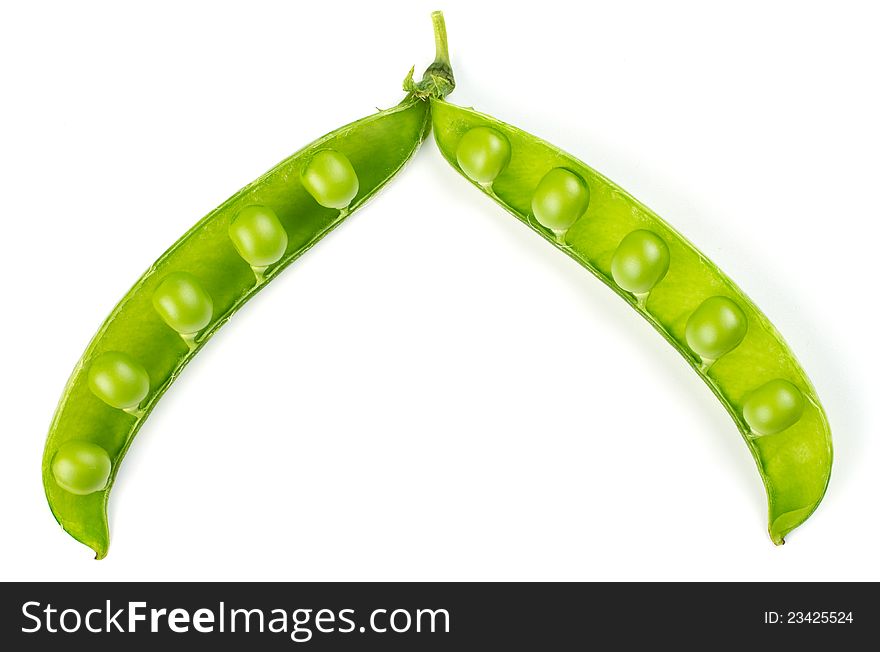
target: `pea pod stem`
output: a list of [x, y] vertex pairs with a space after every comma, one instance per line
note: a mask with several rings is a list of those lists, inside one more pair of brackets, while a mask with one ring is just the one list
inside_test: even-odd
[[414, 82], [414, 66], [409, 72], [403, 83], [403, 87], [410, 96], [425, 100], [430, 99], [442, 99], [451, 94], [455, 87], [455, 81], [449, 57], [447, 33], [443, 13], [435, 10], [432, 14], [435, 42], [435, 59], [427, 68], [420, 82]]
[[436, 54], [435, 59], [429, 69], [441, 69], [447, 71], [451, 74], [452, 70], [450, 60], [448, 48], [448, 40], [444, 16], [441, 11], [434, 11], [431, 16], [434, 29]]

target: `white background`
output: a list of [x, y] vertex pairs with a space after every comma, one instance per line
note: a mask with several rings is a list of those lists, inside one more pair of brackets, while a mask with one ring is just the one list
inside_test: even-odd
[[[698, 2], [345, 2], [9, 3], [0, 12], [2, 234], [0, 576], [5, 579], [683, 579], [880, 579], [877, 414], [878, 154], [877, 17], [869, 2]], [[677, 353], [603, 285], [478, 193], [444, 163], [431, 140], [393, 185], [260, 294], [211, 341], [158, 406], [127, 457], [110, 501], [112, 546], [101, 563], [59, 528], [45, 503], [39, 471], [45, 433], [64, 383], [90, 337], [119, 298], [161, 252], [212, 207], [299, 147], [336, 127], [398, 101], [400, 83], [412, 63], [421, 71], [434, 56], [429, 11], [445, 9], [458, 87], [450, 100], [478, 108], [556, 143], [614, 179], [681, 230], [740, 284], [782, 330], [817, 387], [831, 420], [837, 454], [829, 492], [818, 512], [777, 549], [766, 535], [764, 491], [749, 453], [725, 411]]]

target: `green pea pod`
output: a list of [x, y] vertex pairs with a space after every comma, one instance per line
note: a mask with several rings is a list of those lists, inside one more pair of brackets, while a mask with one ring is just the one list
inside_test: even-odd
[[66, 532], [93, 549], [98, 559], [105, 557], [110, 539], [106, 509], [112, 486], [124, 455], [155, 404], [207, 340], [260, 289], [390, 181], [418, 149], [430, 129], [428, 98], [445, 95], [455, 86], [448, 63], [442, 15], [433, 15], [439, 55], [420, 83], [413, 82], [411, 72], [404, 84], [408, 94], [399, 105], [349, 124], [311, 143], [241, 190], [201, 220], [158, 259], [123, 298], [103, 324], [75, 368], [63, 394], [48, 435], [42, 463], [43, 482], [51, 510]]
[[498, 204], [577, 261], [623, 298], [675, 347], [712, 390], [731, 415], [755, 459], [769, 498], [769, 534], [774, 544], [783, 544], [785, 535], [806, 520], [821, 502], [829, 480], [832, 462], [830, 427], [812, 384], [777, 330], [757, 307], [723, 272], [656, 214], [593, 169], [554, 146], [512, 126], [475, 111], [451, 105], [441, 98], [432, 100], [432, 118], [436, 143], [449, 163]]

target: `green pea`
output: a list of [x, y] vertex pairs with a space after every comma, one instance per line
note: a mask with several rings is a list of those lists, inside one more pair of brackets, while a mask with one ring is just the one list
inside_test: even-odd
[[612, 275], [618, 286], [635, 294], [641, 294], [649, 292], [662, 280], [669, 268], [670, 258], [669, 249], [664, 240], [649, 230], [636, 230], [625, 236], [618, 246], [612, 259], [611, 266]]
[[799, 420], [803, 413], [805, 405], [802, 393], [795, 385], [788, 381], [781, 379], [776, 379], [768, 382], [749, 394], [743, 406], [743, 417], [753, 431], [762, 435], [768, 435], [780, 432], [795, 424]]
[[325, 149], [317, 152], [302, 169], [301, 176], [302, 184], [312, 197], [321, 205], [328, 208], [343, 209], [347, 208], [356, 195], [359, 189], [359, 183], [357, 175], [348, 158], [340, 152], [330, 149]]
[[198, 333], [210, 323], [213, 315], [213, 301], [198, 279], [191, 274], [184, 272], [174, 272], [165, 277], [155, 291], [152, 298], [153, 306], [162, 319], [173, 329], [183, 335]]
[[480, 184], [491, 184], [509, 163], [511, 155], [511, 148], [509, 142], [501, 133], [494, 129], [486, 127], [476, 127], [467, 132], [461, 139], [457, 147], [456, 156], [459, 166], [466, 176]]
[[247, 263], [256, 268], [265, 268], [279, 261], [285, 253], [288, 245], [288, 235], [272, 208], [260, 205], [252, 205], [241, 209], [229, 225], [229, 236], [239, 254]]
[[127, 409], [134, 408], [140, 404], [150, 391], [150, 378], [145, 368], [136, 360], [126, 353], [110, 351], [102, 354], [94, 359], [90, 366], [88, 376], [88, 383], [92, 393], [110, 406], [121, 409]]
[[578, 175], [564, 168], [556, 168], [551, 170], [541, 179], [532, 196], [531, 207], [532, 213], [540, 224], [557, 234], [557, 239], [561, 240], [565, 233], [587, 210], [590, 199], [590, 191], [585, 181]]
[[685, 334], [689, 347], [706, 360], [714, 361], [738, 346], [745, 336], [748, 328], [747, 318], [739, 306], [729, 298], [721, 296], [715, 296], [707, 299], [694, 311], [688, 320]]
[[70, 493], [78, 495], [86, 495], [105, 489], [111, 473], [112, 466], [109, 454], [100, 446], [80, 440], [70, 440], [61, 445], [53, 458], [51, 466], [53, 475], [57, 484]]

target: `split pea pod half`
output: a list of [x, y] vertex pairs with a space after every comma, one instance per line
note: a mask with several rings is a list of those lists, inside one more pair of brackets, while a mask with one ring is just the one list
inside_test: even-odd
[[98, 559], [105, 557], [110, 539], [106, 510], [111, 488], [124, 456], [152, 408], [201, 347], [227, 320], [266, 284], [390, 181], [418, 149], [430, 129], [428, 97], [450, 93], [454, 84], [448, 64], [442, 15], [433, 15], [439, 56], [421, 82], [413, 82], [411, 72], [405, 83], [407, 95], [400, 104], [340, 128], [311, 143], [244, 188], [198, 222], [148, 269], [106, 319], [76, 366], [62, 396], [50, 428], [43, 456], [42, 473], [46, 496], [54, 516], [68, 533], [94, 550]]
[[662, 219], [609, 180], [569, 154], [517, 128], [470, 109], [455, 106], [440, 99], [432, 100], [432, 118], [437, 145], [450, 164], [484, 193], [599, 278], [643, 316], [678, 351], [708, 385], [733, 418], [755, 460], [767, 492], [769, 508], [769, 534], [775, 545], [784, 543], [784, 536], [811, 516], [824, 496], [832, 466], [832, 445], [828, 422], [812, 384], [777, 330], [747, 296], [724, 273]]

